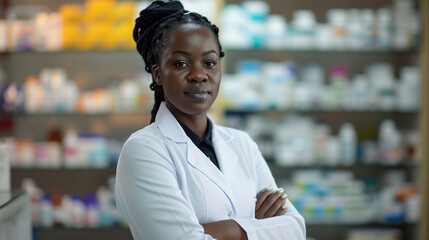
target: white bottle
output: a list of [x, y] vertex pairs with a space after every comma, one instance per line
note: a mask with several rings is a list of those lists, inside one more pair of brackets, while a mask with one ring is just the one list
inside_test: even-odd
[[367, 110], [369, 107], [369, 101], [370, 103], [369, 94], [369, 89], [370, 91], [368, 80], [364, 75], [356, 75], [355, 77], [354, 75], [352, 82], [350, 86], [350, 94], [348, 95], [348, 99], [347, 104], [351, 109], [360, 111]]
[[377, 10], [377, 19], [376, 38], [376, 48], [379, 50], [387, 50], [391, 49], [392, 43], [391, 31], [392, 25], [392, 19], [390, 10], [386, 8], [381, 8]]
[[326, 148], [326, 164], [328, 165], [332, 165], [334, 166], [339, 164], [341, 160], [340, 157], [340, 143], [339, 138], [335, 136], [331, 136], [328, 140]]
[[78, 134], [74, 127], [72, 127], [67, 129], [64, 138], [64, 158], [65, 166], [70, 168], [81, 167], [78, 159], [79, 149], [79, 139]]
[[403, 111], [416, 111], [419, 106], [419, 98], [420, 94], [419, 81], [420, 83], [419, 69], [416, 67], [403, 67], [400, 72], [401, 78], [399, 83], [397, 95], [396, 94], [398, 110]]
[[392, 165], [398, 164], [402, 158], [402, 143], [401, 136], [399, 132], [396, 128], [395, 124], [392, 120], [388, 119], [382, 122], [379, 130], [379, 152], [381, 164]]
[[41, 225], [44, 227], [52, 227], [54, 223], [53, 208], [52, 203], [49, 197], [50, 196], [45, 196], [42, 201], [41, 210]]
[[339, 134], [340, 144], [341, 160], [345, 165], [349, 165], [354, 164], [356, 160], [357, 140], [356, 132], [354, 127], [353, 124], [347, 122], [342, 124], [340, 128]]

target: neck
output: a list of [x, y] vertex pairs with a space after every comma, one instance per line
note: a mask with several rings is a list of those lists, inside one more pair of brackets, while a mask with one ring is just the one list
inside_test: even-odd
[[177, 116], [175, 116], [176, 118], [188, 127], [194, 132], [201, 138], [204, 138], [205, 136], [207, 125], [207, 116], [205, 115], [195, 115], [197, 116], [181, 117], [177, 118]]
[[177, 119], [184, 124], [189, 128], [201, 138], [205, 138], [205, 133], [207, 126], [207, 113], [205, 112], [200, 114], [192, 115], [184, 114], [178, 111], [168, 103], [166, 103], [167, 108], [168, 108], [175, 118]]

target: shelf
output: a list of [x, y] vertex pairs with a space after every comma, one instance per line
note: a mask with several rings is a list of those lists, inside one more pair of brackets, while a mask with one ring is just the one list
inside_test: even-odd
[[235, 114], [233, 113], [242, 114], [267, 113], [296, 113], [317, 114], [321, 114], [325, 113], [334, 114], [364, 114], [362, 115], [371, 114], [383, 114], [414, 115], [418, 114], [418, 111], [401, 111], [395, 110], [391, 111], [371, 110], [353, 110], [341, 109], [343, 110], [337, 109], [299, 109], [295, 108], [285, 109], [256, 109], [248, 108], [250, 109], [240, 108], [235, 109], [233, 108], [227, 108], [224, 113], [231, 114]]
[[66, 168], [54, 169], [29, 168], [31, 169], [21, 168], [11, 168], [11, 182], [12, 188], [18, 188], [21, 186], [23, 179], [31, 178], [35, 180], [37, 184], [44, 192], [49, 193], [60, 188], [63, 193], [72, 194], [84, 195], [90, 192], [95, 192], [99, 186], [107, 185], [108, 180], [110, 177], [115, 175], [116, 167], [110, 167], [101, 169], [91, 168], [70, 169]]
[[276, 164], [270, 163], [269, 166], [272, 169], [276, 169], [283, 170], [290, 169], [299, 170], [297, 169], [304, 170], [318, 169], [331, 170], [363, 170], [386, 169], [414, 169], [419, 167], [419, 165], [417, 164], [407, 164], [403, 163], [399, 164], [391, 165], [376, 163], [378, 164], [366, 164], [360, 163], [348, 165], [336, 165], [320, 164], [314, 163], [310, 165], [299, 165], [283, 166]]
[[133, 112], [129, 111], [131, 112], [117, 112], [89, 113], [67, 112], [61, 112], [31, 113], [1, 113], [0, 116], [9, 117], [54, 117], [52, 116], [59, 117], [87, 117], [102, 116], [100, 117], [107, 116], [136, 116], [147, 115], [151, 113], [148, 111], [137, 112]]
[[417, 223], [410, 223], [406, 222], [400, 223], [384, 223], [376, 221], [366, 222], [316, 222], [306, 221], [306, 226], [318, 227], [321, 226], [328, 226], [333, 225], [337, 226], [350, 227], [373, 227], [371, 228], [378, 227], [393, 227], [412, 226], [417, 226]]
[[80, 54], [85, 53], [96, 54], [101, 53], [99, 54], [106, 53], [137, 53], [137, 50], [133, 49], [123, 49], [103, 50], [99, 49], [81, 50], [73, 50], [69, 49], [71, 50], [66, 50], [50, 51], [44, 50], [24, 51], [10, 51], [0, 52], [0, 55], [4, 55], [27, 54], [55, 54], [62, 54], [73, 53], [71, 54], [78, 53]]
[[33, 227], [33, 235], [34, 239], [54, 240], [58, 239], [67, 240], [73, 240], [77, 239], [84, 240], [95, 240], [99, 239], [102, 240], [107, 239], [111, 239], [132, 240], [133, 239], [129, 228], [123, 227], [108, 227], [86, 228], [79, 228], [57, 227], [52, 228], [40, 227]]
[[350, 49], [338, 50], [332, 50], [310, 49], [286, 49], [264, 48], [230, 48], [226, 47], [225, 49], [226, 53], [231, 52], [244, 52], [249, 53], [256, 52], [289, 53], [300, 53], [335, 54], [416, 54], [419, 52], [415, 49], [401, 50], [376, 50], [378, 49], [372, 50], [354, 50]]
[[114, 171], [116, 170], [116, 166], [110, 166], [106, 167], [99, 167], [101, 168], [93, 167], [80, 167], [72, 168], [64, 167], [56, 168], [52, 168], [44, 167], [46, 168], [40, 167], [13, 167], [12, 166], [11, 171]]

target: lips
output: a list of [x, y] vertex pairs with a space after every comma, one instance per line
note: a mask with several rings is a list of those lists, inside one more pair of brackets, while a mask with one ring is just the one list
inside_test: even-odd
[[208, 98], [208, 95], [212, 93], [206, 88], [200, 86], [196, 86], [189, 89], [184, 92], [187, 97], [194, 101], [203, 101]]

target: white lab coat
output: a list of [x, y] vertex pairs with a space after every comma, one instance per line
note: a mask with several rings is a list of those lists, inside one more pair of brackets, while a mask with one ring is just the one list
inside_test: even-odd
[[115, 194], [118, 207], [129, 224], [134, 240], [174, 240], [213, 239], [210, 235], [204, 234], [204, 229], [200, 224], [229, 219], [233, 219], [246, 231], [249, 240], [256, 239], [277, 240], [304, 240], [306, 235], [304, 219], [297, 211], [293, 205], [287, 199], [288, 209], [287, 213], [281, 216], [258, 220], [254, 216], [256, 194], [265, 187], [277, 188], [276, 184], [266, 163], [256, 145], [246, 133], [226, 127], [216, 126], [210, 118], [213, 124], [212, 140], [221, 171], [209, 160], [187, 136], [178, 122], [163, 102], [157, 114], [155, 122], [131, 135], [124, 145], [120, 155], [117, 168]]

